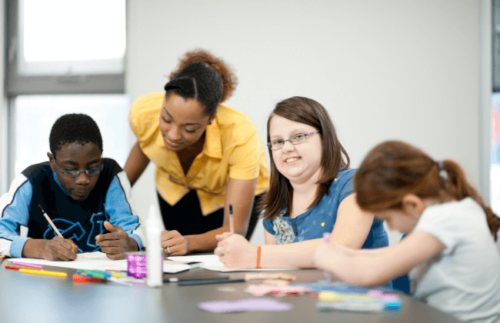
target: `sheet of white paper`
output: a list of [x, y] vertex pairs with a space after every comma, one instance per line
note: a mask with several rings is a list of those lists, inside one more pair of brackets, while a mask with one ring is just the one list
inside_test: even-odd
[[223, 264], [219, 261], [219, 257], [215, 255], [189, 255], [187, 256], [175, 256], [167, 257], [167, 259], [181, 262], [185, 263], [194, 262], [200, 262], [203, 264], [208, 264], [221, 265]]
[[[105, 253], [99, 252], [93, 252], [91, 253], [80, 253], [75, 261], [50, 261], [42, 259], [24, 258], [13, 258], [7, 260], [12, 262], [16, 261], [34, 264], [66, 268], [105, 271], [103, 270], [126, 271], [127, 269], [127, 260], [112, 260], [108, 258]], [[176, 273], [188, 270], [192, 267], [188, 265], [180, 264], [170, 264], [164, 263], [163, 268], [163, 272], [168, 273]]]
[[201, 265], [201, 269], [202, 268], [213, 271], [224, 272], [244, 272], [265, 271], [282, 271], [297, 270], [297, 268], [259, 268], [261, 269], [253, 268], [225, 268], [223, 264], [218, 265], [214, 264], [205, 264]]

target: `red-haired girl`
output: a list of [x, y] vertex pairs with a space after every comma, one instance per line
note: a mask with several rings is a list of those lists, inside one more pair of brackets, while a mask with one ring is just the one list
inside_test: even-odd
[[353, 250], [339, 245], [325, 244], [318, 247], [314, 259], [317, 267], [330, 271], [346, 282], [357, 285], [372, 286], [380, 285], [412, 270], [410, 276], [414, 284], [414, 296], [463, 320], [478, 322], [500, 322], [500, 261], [495, 242], [500, 225], [500, 220], [484, 203], [482, 198], [468, 182], [461, 167], [451, 160], [435, 161], [419, 149], [401, 142], [391, 141], [376, 146], [363, 161], [354, 178], [357, 203], [363, 210], [374, 213], [376, 218], [386, 221], [389, 228], [409, 234], [406, 238], [396, 245], [375, 250]]

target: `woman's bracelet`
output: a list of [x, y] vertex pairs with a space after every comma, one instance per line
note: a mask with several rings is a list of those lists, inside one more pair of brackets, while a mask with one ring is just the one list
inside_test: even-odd
[[257, 246], [257, 261], [256, 268], [260, 269], [261, 268], [260, 263], [261, 251], [261, 247], [259, 246]]

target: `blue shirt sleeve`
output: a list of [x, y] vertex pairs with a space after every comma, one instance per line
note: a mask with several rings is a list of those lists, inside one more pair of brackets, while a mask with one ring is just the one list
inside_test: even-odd
[[271, 219], [272, 220], [267, 220], [263, 222], [263, 225], [266, 231], [273, 235], [275, 235], [274, 227], [273, 222], [273, 220]]
[[354, 169], [347, 169], [347, 170], [340, 172], [337, 176], [337, 181], [339, 181], [338, 186], [339, 187], [338, 194], [338, 198], [339, 204], [348, 196], [355, 192], [354, 191], [352, 183], [355, 171]]
[[0, 249], [3, 249], [1, 254], [5, 254], [5, 247], [9, 246], [8, 248], [10, 257], [17, 258], [22, 258], [22, 251], [28, 238], [24, 237], [20, 237], [20, 227], [23, 226], [27, 227], [29, 218], [29, 209], [32, 197], [33, 188], [30, 182], [27, 180], [17, 188], [12, 188], [10, 189], [17, 189], [13, 195], [9, 192], [2, 196], [2, 201], [7, 204], [0, 210], [1, 214], [0, 223]]
[[139, 220], [138, 216], [132, 214], [131, 208], [124, 191], [117, 176], [115, 176], [111, 183], [106, 196], [106, 201], [104, 205], [105, 210], [110, 219], [110, 223], [121, 228], [132, 238], [136, 241], [139, 250], [142, 250], [143, 246], [142, 239], [136, 234], [132, 232], [139, 227]]

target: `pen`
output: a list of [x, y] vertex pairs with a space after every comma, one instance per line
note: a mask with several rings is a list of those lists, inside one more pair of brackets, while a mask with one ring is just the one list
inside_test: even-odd
[[[326, 232], [323, 234], [323, 238], [324, 242], [328, 243], [330, 239], [330, 233]], [[327, 280], [327, 283], [331, 283], [331, 277], [329, 272], [327, 271], [325, 271], [324, 274]]]
[[54, 230], [59, 237], [63, 238], [62, 234], [59, 231], [50, 218], [45, 212], [41, 206], [42, 205], [38, 205], [42, 213], [49, 223], [50, 225]]
[[233, 233], [234, 233], [234, 226], [233, 213], [233, 209], [232, 204], [229, 204], [229, 216], [230, 232]]
[[63, 272], [55, 272], [39, 270], [31, 269], [19, 269], [19, 272], [26, 273], [43, 275], [52, 276], [66, 277], [67, 275], [67, 273]]
[[230, 278], [227, 276], [222, 276], [220, 277], [194, 277], [178, 278], [174, 277], [170, 278], [164, 278], [163, 282], [187, 282], [194, 281], [192, 282], [200, 281], [211, 280], [218, 281], [222, 281], [227, 280]]
[[208, 279], [206, 280], [200, 280], [186, 281], [182, 281], [178, 282], [177, 286], [185, 286], [200, 285], [211, 284], [230, 283], [242, 283], [246, 281], [243, 279], [229, 279], [225, 280], [215, 279]]
[[43, 269], [43, 266], [40, 265], [30, 264], [22, 262], [16, 262], [18, 261], [14, 262], [13, 261], [14, 265], [28, 267], [36, 269], [41, 269], [39, 270]]

